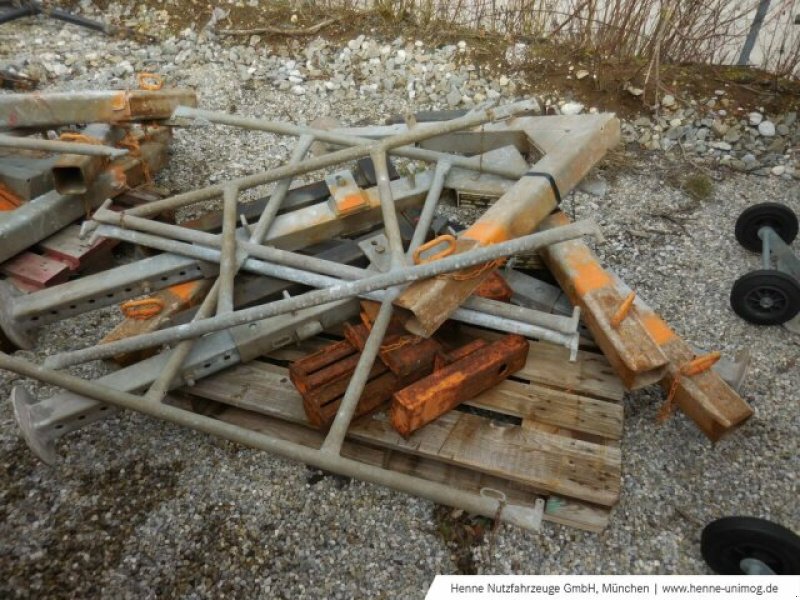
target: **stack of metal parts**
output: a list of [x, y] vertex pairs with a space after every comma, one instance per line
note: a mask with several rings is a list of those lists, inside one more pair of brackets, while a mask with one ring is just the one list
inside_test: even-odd
[[[350, 447], [355, 417], [377, 410], [393, 394], [392, 420], [413, 447], [414, 438], [444, 420], [435, 418], [519, 370], [526, 378], [543, 358], [541, 341], [559, 348], [559, 361], [579, 360], [580, 317], [628, 390], [659, 382], [668, 389], [667, 409], [680, 406], [712, 440], [738, 426], [752, 411], [710, 367], [713, 358], [698, 357], [645, 304], [598, 264], [581, 237], [601, 234], [592, 221], [571, 222], [557, 210], [562, 195], [570, 191], [619, 139], [619, 123], [613, 115], [541, 117], [534, 101], [472, 111], [455, 119], [356, 129], [322, 129], [198, 110], [180, 101], [168, 126], [226, 125], [299, 138], [287, 165], [121, 210], [112, 210], [109, 191], [81, 196], [95, 209], [82, 228], [91, 241], [114, 240], [157, 250], [160, 254], [19, 296], [5, 283], [0, 286], [0, 324], [6, 336], [20, 347], [31, 347], [37, 326], [124, 301], [130, 317], [100, 344], [49, 356], [42, 366], [0, 352], [0, 367], [68, 390], [38, 402], [19, 386], [13, 392], [14, 411], [27, 442], [41, 459], [54, 462], [56, 438], [109, 414], [109, 407], [126, 408], [317, 466], [475, 512], [535, 529], [546, 512], [543, 502], [508, 501], [520, 486], [484, 494], [505, 483], [458, 489], [414, 465], [396, 469], [374, 463], [368, 447], [357, 453]], [[242, 395], [214, 392], [216, 372], [245, 374], [249, 362], [324, 332], [339, 332], [344, 324], [347, 344], [296, 364], [291, 375], [300, 390], [311, 381], [324, 381], [326, 393], [305, 397], [307, 417], [325, 432], [315, 443], [301, 443], [301, 436], [207, 414], [169, 391], [179, 388], [239, 407]], [[531, 489], [549, 489], [606, 507], [615, 503], [619, 492], [619, 448], [605, 448], [600, 459], [588, 440], [557, 441], [566, 462], [550, 476], [522, 481]], [[470, 228], [429, 239], [439, 199], [455, 192], [494, 198], [490, 208]], [[539, 251], [575, 308], [567, 307], [559, 289], [502, 266], [507, 257]], [[225, 199], [222, 213], [179, 225], [154, 219], [158, 214], [219, 197]], [[59, 370], [93, 360], [114, 358], [128, 365], [92, 382]], [[621, 409], [613, 408], [608, 427], [585, 422], [582, 414], [541, 437], [569, 431], [621, 433]], [[435, 337], [444, 323], [457, 323], [483, 340], [441, 349]], [[514, 304], [494, 299], [493, 292], [474, 295], [500, 272], [508, 283]], [[390, 157], [432, 164], [430, 169], [401, 178], [391, 169]], [[284, 376], [261, 401], [263, 412], [275, 409], [286, 394]], [[269, 197], [261, 203], [240, 203], [242, 191], [273, 183]], [[389, 350], [410, 340], [418, 351], [409, 364]], [[567, 473], [586, 464], [599, 484], [577, 485], [578, 476]], [[326, 169], [324, 183], [297, 186], [295, 177]], [[63, 178], [75, 190], [93, 169], [77, 170]], [[565, 384], [564, 401], [587, 404]], [[338, 351], [337, 374], [323, 372]], [[459, 377], [463, 369], [480, 374], [466, 384]], [[425, 397], [440, 407], [433, 413], [424, 411]], [[616, 398], [615, 383], [609, 379], [604, 394]], [[367, 327], [346, 325], [361, 313]], [[92, 120], [120, 122], [117, 113]], [[11, 123], [17, 113], [6, 110], [2, 122]], [[571, 503], [565, 514], [578, 512]]]

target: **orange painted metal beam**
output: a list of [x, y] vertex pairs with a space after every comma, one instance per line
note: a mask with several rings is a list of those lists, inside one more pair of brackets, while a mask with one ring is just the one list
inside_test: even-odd
[[[465, 252], [477, 246], [489, 245], [532, 233], [560, 202], [560, 197], [572, 189], [619, 139], [619, 122], [613, 114], [520, 118], [510, 120], [506, 126], [511, 129], [523, 129], [533, 145], [544, 152], [544, 156], [500, 197], [475, 223], [461, 234], [457, 242], [455, 252]], [[396, 304], [411, 311], [415, 316], [407, 322], [408, 331], [418, 335], [430, 336], [450, 315], [489, 275], [497, 265], [486, 265], [486, 269], [420, 281], [410, 285], [397, 299]]]

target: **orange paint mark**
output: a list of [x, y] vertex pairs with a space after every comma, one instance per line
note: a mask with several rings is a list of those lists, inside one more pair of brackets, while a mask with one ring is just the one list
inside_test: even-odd
[[636, 296], [635, 292], [630, 292], [630, 293], [621, 304], [619, 308], [612, 318], [610, 323], [613, 328], [617, 330], [629, 313], [633, 305]]
[[0, 185], [0, 211], [11, 211], [22, 205], [22, 200], [10, 190], [1, 184]]
[[613, 282], [610, 276], [598, 263], [594, 262], [572, 265], [572, 277], [576, 292], [580, 297], [598, 289], [610, 286]]
[[111, 174], [114, 180], [112, 184], [113, 187], [119, 189], [123, 188], [127, 186], [127, 177], [125, 171], [122, 167], [118, 166], [112, 166], [108, 169]]
[[173, 285], [168, 288], [169, 293], [177, 297], [181, 302], [186, 303], [193, 301], [194, 297], [204, 284], [204, 280], [195, 280]]
[[500, 223], [487, 221], [483, 221], [479, 220], [466, 230], [461, 237], [477, 241], [485, 245], [505, 241], [511, 238], [510, 232], [506, 226]]
[[340, 213], [345, 214], [349, 213], [365, 208], [368, 204], [364, 197], [360, 194], [352, 194], [345, 197], [337, 203], [337, 208]]
[[657, 345], [662, 346], [677, 338], [676, 333], [667, 325], [668, 324], [655, 313], [645, 313], [640, 315], [640, 319], [643, 325], [650, 336]]

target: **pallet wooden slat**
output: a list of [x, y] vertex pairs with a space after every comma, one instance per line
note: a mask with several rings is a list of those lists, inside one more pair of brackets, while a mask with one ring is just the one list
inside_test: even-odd
[[[536, 499], [542, 495], [541, 490], [467, 469], [388, 449], [368, 445], [357, 441], [346, 440], [342, 449], [342, 456], [405, 474], [445, 484], [453, 488], [454, 492], [462, 491], [479, 494], [483, 491], [499, 492], [506, 496], [508, 506], [533, 507]], [[234, 407], [227, 407], [220, 412], [215, 413], [215, 417], [221, 420], [313, 448], [320, 448], [323, 437], [320, 432], [306, 427]], [[607, 508], [553, 495], [548, 495], [543, 520], [593, 532], [600, 532], [607, 526], [610, 514]], [[179, 399], [170, 399], [170, 402], [189, 409], [189, 402]]]
[[[452, 411], [405, 439], [395, 432], [384, 412], [354, 422], [348, 433], [354, 439], [476, 469], [482, 472], [533, 485], [544, 490], [607, 506], [613, 505], [618, 499], [621, 458], [618, 449], [547, 433], [526, 430], [519, 426], [497, 427], [490, 420], [474, 415]], [[307, 424], [301, 397], [289, 381], [286, 369], [258, 361], [240, 365], [200, 382], [190, 390], [192, 394], [300, 424]]]

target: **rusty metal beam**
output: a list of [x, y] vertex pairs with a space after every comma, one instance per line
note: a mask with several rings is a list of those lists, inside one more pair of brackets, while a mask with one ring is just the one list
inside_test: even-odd
[[0, 128], [50, 128], [79, 123], [118, 123], [136, 121], [145, 121], [169, 118], [178, 106], [196, 106], [197, 101], [195, 91], [187, 89], [167, 89], [154, 91], [131, 90], [13, 94], [0, 96]]
[[405, 437], [459, 405], [502, 381], [525, 365], [530, 345], [523, 336], [508, 335], [490, 344], [475, 344], [466, 352], [462, 349], [461, 356], [445, 367], [395, 393], [393, 397], [390, 414], [393, 427]]

